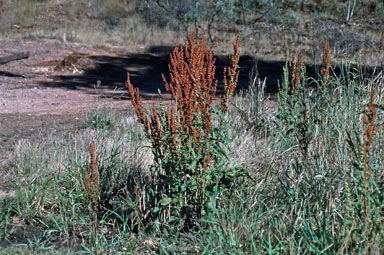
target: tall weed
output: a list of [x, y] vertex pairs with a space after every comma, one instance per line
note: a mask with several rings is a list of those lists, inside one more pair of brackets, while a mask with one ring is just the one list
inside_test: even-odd
[[[144, 126], [147, 138], [150, 140], [155, 163], [152, 168], [152, 178], [157, 180], [155, 191], [157, 197], [153, 213], [159, 213], [159, 219], [163, 222], [176, 224], [189, 229], [192, 225], [192, 220], [204, 217], [213, 210], [212, 197], [217, 186], [220, 190], [220, 195], [224, 195], [225, 189], [242, 173], [237, 169], [228, 169], [223, 167], [228, 158], [227, 152], [229, 141], [226, 131], [223, 115], [228, 109], [229, 100], [237, 84], [239, 72], [238, 70], [240, 34], [234, 47], [235, 54], [232, 58], [232, 66], [224, 69], [224, 92], [220, 101], [220, 108], [213, 108], [213, 101], [216, 95], [217, 80], [215, 80], [215, 59], [212, 52], [212, 45], [209, 50], [205, 43], [203, 34], [202, 38], [197, 44], [195, 40], [197, 29], [188, 36], [188, 44], [182, 48], [176, 47], [171, 54], [170, 75], [172, 79], [168, 82], [163, 75], [163, 80], [167, 91], [171, 93], [175, 105], [166, 109], [162, 104], [158, 110], [153, 104], [153, 112], [151, 117], [143, 107], [138, 89], [134, 90], [128, 75], [127, 84], [138, 118]], [[215, 117], [218, 122], [215, 125]]]

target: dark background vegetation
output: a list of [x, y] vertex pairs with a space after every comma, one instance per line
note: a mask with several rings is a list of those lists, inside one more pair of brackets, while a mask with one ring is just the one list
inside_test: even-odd
[[383, 61], [384, 1], [378, 0], [223, 0], [216, 1], [208, 0], [102, 0], [55, 1], [21, 0], [0, 1], [0, 30], [3, 37], [44, 38], [55, 38], [67, 41], [83, 42], [106, 46], [110, 45], [121, 46], [133, 51], [137, 51], [148, 46], [165, 45], [174, 45], [177, 40], [182, 41], [195, 26], [205, 29], [209, 39], [217, 41], [216, 53], [231, 53], [232, 47], [228, 40], [237, 30], [241, 30], [242, 53], [250, 53], [256, 57], [271, 60], [284, 60], [293, 53], [301, 53], [306, 55], [305, 61], [319, 61], [322, 38], [327, 37], [331, 45], [333, 57], [355, 61], [360, 60], [371, 65], [382, 65]]

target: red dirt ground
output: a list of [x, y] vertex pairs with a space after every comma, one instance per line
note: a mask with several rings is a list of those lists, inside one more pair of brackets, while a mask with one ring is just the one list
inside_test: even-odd
[[[140, 88], [140, 95], [145, 101], [149, 102], [158, 95], [158, 88], [164, 89], [161, 74], [168, 74], [169, 53], [172, 48], [165, 46], [155, 46], [143, 52], [130, 53], [121, 48], [103, 48], [49, 39], [24, 39], [22, 40], [0, 40], [0, 57], [22, 52], [30, 52], [29, 58], [10, 62], [6, 64], [0, 65], [0, 73], [8, 72], [23, 75], [18, 77], [0, 76], [0, 172], [3, 177], [0, 181], [0, 196], [11, 187], [11, 183], [14, 176], [11, 171], [14, 145], [19, 139], [33, 139], [39, 130], [44, 130], [75, 129], [84, 124], [84, 114], [87, 110], [111, 103], [121, 109], [132, 107], [124, 84], [128, 71], [134, 86]], [[276, 87], [284, 62], [266, 62], [259, 68], [263, 80], [263, 73], [268, 73], [268, 80]], [[242, 56], [240, 63], [241, 69], [238, 87], [243, 88], [249, 84], [249, 72], [254, 63], [252, 56]], [[224, 66], [229, 65], [229, 58], [225, 56], [217, 57], [216, 66], [216, 76], [220, 82]], [[162, 93], [165, 99], [169, 98], [166, 93]]]
[[[122, 95], [126, 94], [123, 88], [117, 90], [109, 87], [98, 88], [96, 92], [92, 83], [77, 89], [68, 88], [60, 83], [63, 77], [69, 77], [82, 74], [85, 70], [94, 69], [97, 64], [90, 58], [100, 56], [113, 58], [122, 54], [124, 50], [115, 48], [108, 49], [94, 48], [73, 43], [63, 43], [58, 40], [10, 40], [1, 42], [0, 56], [7, 56], [13, 53], [30, 51], [30, 58], [10, 62], [0, 66], [0, 71], [23, 74], [26, 78], [18, 77], [0, 76], [0, 170], [3, 178], [0, 182], [0, 198], [9, 189], [13, 178], [10, 169], [12, 168], [13, 146], [19, 139], [32, 137], [36, 134], [36, 130], [48, 130], [58, 128], [57, 123], [61, 123], [62, 128], [75, 128], [80, 125], [86, 110], [91, 109], [106, 103], [112, 103], [126, 108], [131, 103], [127, 100], [110, 100], [110, 96], [116, 94]], [[66, 63], [61, 61], [67, 56], [75, 52], [82, 53], [76, 63]], [[99, 95], [109, 95], [103, 98]]]

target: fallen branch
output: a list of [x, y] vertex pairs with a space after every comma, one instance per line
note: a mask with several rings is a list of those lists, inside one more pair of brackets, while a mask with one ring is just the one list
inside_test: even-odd
[[23, 52], [19, 53], [16, 53], [8, 56], [2, 57], [0, 57], [0, 64], [5, 64], [12, 61], [18, 60], [25, 59], [29, 57], [29, 52]]
[[28, 76], [23, 74], [10, 72], [6, 71], [4, 71], [0, 70], [0, 76], [18, 77], [25, 78], [30, 78], [33, 76]]

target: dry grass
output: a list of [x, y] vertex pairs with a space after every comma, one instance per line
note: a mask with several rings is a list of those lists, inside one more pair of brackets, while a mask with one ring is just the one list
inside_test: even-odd
[[[298, 141], [280, 131], [276, 104], [263, 95], [263, 82], [256, 79], [249, 91], [233, 98], [225, 115], [229, 135], [232, 139], [228, 165], [241, 165], [249, 169], [253, 180], [237, 184], [231, 192], [231, 199], [218, 201], [216, 210], [204, 219], [210, 232], [202, 231], [185, 236], [172, 232], [156, 232], [136, 233], [144, 223], [148, 204], [146, 199], [150, 185], [150, 167], [153, 163], [152, 154], [147, 142], [140, 139], [145, 133], [132, 112], [123, 118], [116, 118], [113, 109], [89, 114], [90, 120], [94, 120], [93, 114], [99, 114], [99, 125], [92, 125], [74, 134], [54, 134], [46, 139], [33, 142], [26, 141], [16, 146], [18, 152], [16, 160], [22, 180], [22, 188], [18, 188], [14, 200], [20, 203], [19, 207], [14, 204], [9, 208], [19, 208], [20, 213], [9, 214], [37, 226], [35, 219], [52, 224], [50, 237], [69, 240], [78, 238], [54, 233], [89, 233], [87, 207], [80, 198], [87, 195], [76, 183], [76, 166], [84, 164], [88, 159], [87, 141], [95, 139], [97, 145], [95, 155], [99, 155], [100, 180], [112, 180], [107, 186], [101, 186], [102, 197], [98, 220], [101, 229], [96, 250], [101, 253], [129, 251], [136, 254], [162, 251], [180, 253], [186, 249], [221, 251], [229, 251], [234, 254], [258, 252], [264, 254], [279, 251], [290, 254], [300, 253], [307, 254], [324, 250], [326, 254], [347, 254], [360, 251], [358, 244], [374, 254], [380, 254], [382, 247], [378, 246], [383, 239], [380, 228], [382, 220], [381, 205], [373, 203], [371, 198], [382, 199], [372, 183], [383, 186], [382, 145], [383, 138], [382, 117], [383, 76], [378, 76], [360, 83], [351, 78], [346, 86], [339, 80], [338, 89], [339, 93], [330, 104], [323, 105], [326, 117], [313, 125], [314, 135], [309, 145], [306, 160], [301, 157]], [[30, 246], [21, 252], [30, 252], [35, 246], [56, 245], [54, 239], [30, 239]], [[359, 158], [355, 153], [365, 147], [370, 140], [368, 157]], [[331, 72], [327, 88], [332, 88], [336, 81]], [[363, 174], [357, 166], [360, 161], [367, 176]], [[370, 130], [373, 122], [376, 127], [374, 136]], [[374, 105], [377, 106], [374, 119], [372, 114]], [[88, 240], [88, 234], [82, 234], [84, 241]], [[319, 99], [312, 104], [327, 102]], [[10, 223], [9, 228], [17, 228]], [[105, 206], [114, 209], [105, 210]], [[110, 187], [108, 194], [105, 187]], [[110, 243], [112, 235], [115, 239]]]
[[[237, 30], [242, 30], [242, 52], [266, 60], [287, 60], [291, 55], [298, 54], [305, 56], [308, 62], [320, 63], [319, 54], [322, 48], [317, 39], [327, 37], [329, 41], [332, 54], [335, 60], [345, 59], [373, 66], [381, 66], [384, 60], [384, 49], [381, 17], [384, 7], [379, 2], [376, 7], [376, 12], [368, 14], [372, 19], [366, 20], [366, 8], [359, 8], [349, 25], [344, 24], [343, 2], [323, 1], [319, 3], [312, 3], [308, 1], [300, 5], [276, 6], [277, 10], [269, 11], [260, 19], [259, 14], [247, 13], [246, 21], [241, 19], [237, 22], [213, 16], [213, 22], [202, 19], [199, 23], [203, 29], [209, 29], [209, 38], [217, 40], [215, 54], [230, 54], [232, 50], [232, 43], [227, 39], [235, 34]], [[70, 41], [103, 46], [121, 46], [130, 51], [139, 51], [154, 45], [174, 45], [176, 39], [182, 43], [187, 33], [195, 26], [190, 24], [183, 26], [182, 22], [171, 15], [166, 15], [161, 8], [155, 9], [154, 19], [149, 24], [144, 2], [134, 1], [76, 1], [76, 3], [66, 0], [55, 1], [11, 1], [3, 6], [3, 14], [0, 19], [2, 26], [1, 33], [3, 38], [53, 38], [64, 41]]]
[[[75, 133], [56, 134], [35, 142], [21, 141], [15, 146], [15, 165], [19, 174], [14, 198], [1, 200], [0, 227], [2, 239], [18, 238], [18, 229], [29, 226], [39, 229], [38, 234], [24, 241], [26, 254], [40, 249], [55, 250], [58, 243], [66, 242], [70, 252], [76, 249], [76, 243], [83, 242], [83, 251], [103, 254], [134, 253], [178, 254], [192, 251], [196, 253], [252, 254], [382, 254], [384, 237], [383, 192], [384, 179], [383, 152], [384, 130], [383, 117], [384, 73], [367, 76], [360, 68], [345, 64], [340, 66], [340, 73], [333, 72], [330, 62], [332, 51], [332, 39], [324, 42], [322, 65], [316, 81], [306, 76], [303, 63], [305, 57], [296, 57], [289, 67], [287, 62], [277, 102], [271, 102], [264, 93], [265, 83], [253, 77], [249, 90], [229, 100], [238, 77], [239, 37], [235, 49], [232, 66], [225, 71], [225, 93], [220, 105], [223, 112], [213, 117], [214, 110], [212, 106], [216, 90], [214, 59], [212, 50], [207, 48], [203, 37], [196, 45], [194, 32], [184, 48], [176, 48], [171, 56], [171, 81], [164, 80], [167, 90], [171, 92], [175, 104], [169, 108], [152, 106], [152, 112], [145, 106], [128, 78], [127, 83], [134, 109], [122, 118], [116, 118], [113, 109], [103, 114], [98, 111], [90, 116], [84, 128]], [[88, 165], [88, 152], [91, 158], [91, 168]], [[79, 171], [79, 166], [85, 166], [85, 172]], [[100, 231], [92, 226], [96, 221]], [[247, 175], [236, 175], [245, 171]]]

